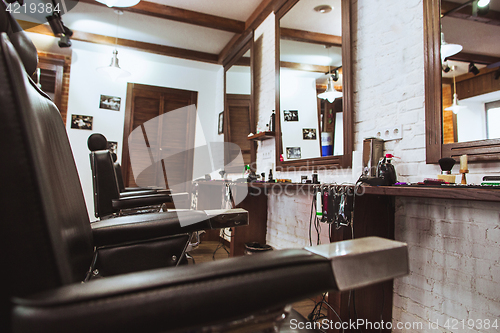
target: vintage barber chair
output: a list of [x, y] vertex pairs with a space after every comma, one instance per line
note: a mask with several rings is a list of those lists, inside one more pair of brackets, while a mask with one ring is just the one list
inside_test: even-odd
[[[194, 331], [209, 327], [218, 327], [227, 322], [249, 324], [247, 320], [256, 314], [281, 308], [290, 303], [329, 290], [347, 290], [408, 274], [408, 252], [404, 243], [377, 238], [367, 238], [296, 250], [271, 251], [264, 254], [230, 259], [204, 264], [142, 271], [123, 268], [132, 255], [147, 262], [154, 253], [154, 246], [144, 250], [143, 241], [160, 240], [162, 234], [173, 234], [194, 228], [196, 224], [224, 223], [230, 220], [237, 222], [246, 217], [243, 212], [216, 217], [197, 211], [186, 212], [193, 223], [184, 227], [178, 224], [182, 212], [120, 217], [90, 224], [70, 146], [58, 110], [29, 78], [18, 54], [6, 34], [2, 32], [0, 39], [0, 149], [9, 159], [0, 165], [3, 178], [0, 205], [2, 216], [0, 238], [1, 264], [4, 268], [0, 296], [0, 332], [48, 332], [177, 332]], [[99, 263], [104, 272], [108, 263], [117, 270], [100, 279], [92, 279], [93, 266], [101, 259], [100, 249], [111, 257], [119, 253], [127, 253], [119, 266], [114, 259]]]
[[101, 219], [104, 219], [118, 215], [125, 215], [129, 213], [136, 213], [138, 208], [147, 211], [158, 211], [162, 204], [173, 201], [173, 196], [182, 197], [187, 201], [189, 196], [187, 193], [181, 193], [173, 194], [168, 190], [140, 189], [133, 191], [120, 191], [114, 164], [111, 153], [107, 148], [107, 141], [105, 137], [99, 134], [92, 134], [88, 140], [88, 146], [90, 151], [90, 160], [93, 182], [95, 216]]

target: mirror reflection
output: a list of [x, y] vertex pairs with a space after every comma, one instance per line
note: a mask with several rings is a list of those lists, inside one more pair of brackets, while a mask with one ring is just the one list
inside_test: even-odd
[[[252, 105], [251, 101], [252, 91], [252, 87], [250, 59], [250, 45], [248, 45], [248, 50], [225, 73], [226, 86], [225, 95], [226, 110], [224, 122], [226, 122], [225, 131], [225, 141], [234, 143], [241, 149], [244, 165], [251, 164], [251, 142], [246, 138], [251, 131], [251, 109]], [[230, 151], [226, 157], [226, 161], [230, 164], [225, 168], [231, 170], [231, 165], [228, 161], [233, 161], [239, 153], [239, 151]]]
[[[441, 4], [442, 8], [441, 27], [442, 38], [441, 53], [444, 61], [442, 68], [443, 144], [500, 138], [500, 21], [493, 22], [488, 18], [496, 12], [500, 12], [500, 1], [490, 1], [487, 10], [480, 8], [477, 2], [459, 0], [447, 1], [442, 0]], [[454, 48], [459, 53], [447, 52], [449, 48]]]
[[343, 155], [342, 70], [342, 55], [341, 36], [342, 32], [341, 9], [341, 0], [324, 1], [320, 3], [314, 0], [299, 0], [279, 21], [280, 33], [280, 108], [281, 152], [280, 157], [283, 161], [339, 155]]

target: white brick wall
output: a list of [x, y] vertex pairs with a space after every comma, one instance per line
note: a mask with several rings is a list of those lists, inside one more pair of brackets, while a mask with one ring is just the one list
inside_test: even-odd
[[[411, 275], [395, 281], [393, 324], [416, 322], [424, 323], [424, 329], [393, 329], [398, 332], [463, 332], [476, 332], [485, 330], [452, 330], [442, 326], [449, 319], [500, 319], [500, 227], [498, 203], [399, 198], [397, 202], [396, 223], [396, 238], [410, 245]], [[385, 143], [386, 151], [400, 157], [395, 163], [399, 180], [415, 182], [438, 175], [439, 166], [425, 164], [425, 133], [423, 51], [423, 0], [351, 0], [353, 5], [354, 115], [355, 124], [353, 166], [358, 162], [363, 139], [373, 133], [374, 129], [388, 125], [403, 125], [403, 139]], [[308, 244], [309, 213], [311, 198], [307, 195], [299, 194], [295, 196], [273, 195], [269, 197], [267, 242], [278, 248], [303, 246]], [[272, 14], [256, 32], [256, 42], [260, 38], [264, 45], [257, 43], [261, 66], [257, 71], [257, 108], [259, 123], [266, 124], [270, 110], [274, 109], [274, 18]], [[257, 161], [259, 172], [268, 171], [274, 160], [274, 140], [268, 140], [259, 146]], [[322, 182], [353, 182], [359, 174], [350, 170], [320, 171], [319, 177]], [[471, 164], [468, 181], [479, 183], [483, 174], [499, 172], [500, 163]], [[294, 181], [299, 181], [301, 176], [312, 172], [298, 171], [278, 174], [278, 178], [290, 178]], [[429, 329], [428, 324], [437, 320], [441, 326], [436, 330]], [[322, 238], [326, 242], [326, 228], [322, 229]]]

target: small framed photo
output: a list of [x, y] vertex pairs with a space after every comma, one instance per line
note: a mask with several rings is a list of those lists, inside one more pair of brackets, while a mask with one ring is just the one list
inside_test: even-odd
[[283, 111], [284, 117], [284, 121], [289, 122], [295, 122], [299, 120], [298, 115], [298, 110], [285, 110]]
[[307, 129], [305, 128], [302, 130], [303, 134], [303, 140], [316, 140], [317, 136], [316, 135], [316, 129]]
[[299, 147], [287, 147], [286, 149], [287, 159], [300, 159], [301, 157], [301, 148]]
[[118, 148], [118, 143], [114, 141], [108, 141], [108, 150], [112, 153], [117, 154]]
[[224, 128], [224, 112], [220, 112], [222, 113], [219, 113], [218, 122], [218, 134], [223, 134]]
[[93, 118], [92, 116], [78, 115], [71, 115], [71, 128], [73, 129], [77, 129], [92, 130], [93, 124]]
[[100, 95], [100, 101], [99, 108], [104, 109], [116, 111], [119, 111], [120, 109], [121, 102], [121, 98], [119, 97], [104, 95]]

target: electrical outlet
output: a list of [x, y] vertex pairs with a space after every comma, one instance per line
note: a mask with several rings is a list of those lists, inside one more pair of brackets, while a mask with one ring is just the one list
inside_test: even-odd
[[398, 126], [389, 127], [378, 130], [375, 131], [375, 135], [373, 135], [377, 138], [383, 139], [385, 141], [397, 140], [402, 139], [402, 135], [403, 133], [402, 129], [402, 125], [396, 125]]

